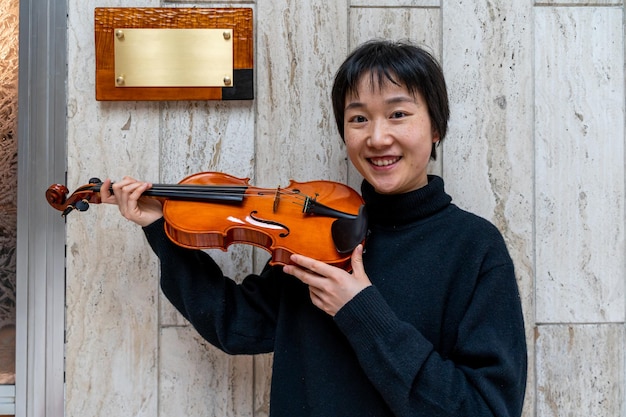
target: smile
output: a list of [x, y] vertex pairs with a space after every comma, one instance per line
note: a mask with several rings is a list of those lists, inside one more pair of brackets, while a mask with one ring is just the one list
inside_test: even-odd
[[369, 162], [374, 165], [380, 167], [391, 165], [398, 162], [401, 158], [402, 157], [385, 157], [383, 158], [368, 158]]

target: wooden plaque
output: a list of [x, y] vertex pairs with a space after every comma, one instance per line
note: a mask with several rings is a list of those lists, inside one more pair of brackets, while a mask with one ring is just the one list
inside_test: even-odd
[[[96, 101], [183, 100], [249, 100], [254, 98], [253, 81], [253, 57], [252, 8], [95, 8], [96, 86]], [[119, 77], [115, 72], [115, 49], [116, 31], [122, 29], [216, 29], [227, 30], [232, 38], [232, 79], [223, 86], [127, 86], [119, 82]]]

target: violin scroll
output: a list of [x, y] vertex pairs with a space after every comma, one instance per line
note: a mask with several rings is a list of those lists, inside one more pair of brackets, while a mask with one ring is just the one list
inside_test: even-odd
[[58, 210], [63, 211], [65, 207], [65, 202], [69, 191], [65, 185], [59, 184], [52, 184], [47, 190], [45, 194], [47, 202], [54, 208]]
[[54, 184], [49, 187], [45, 193], [47, 202], [54, 208], [62, 212], [63, 218], [73, 210], [84, 211], [88, 210], [90, 202], [97, 204], [101, 202], [100, 193], [101, 180], [97, 178], [91, 178], [88, 184], [81, 187], [70, 195], [67, 186], [60, 184]]

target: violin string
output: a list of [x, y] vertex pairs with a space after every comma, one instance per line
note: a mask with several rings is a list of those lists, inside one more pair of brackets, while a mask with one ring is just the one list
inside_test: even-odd
[[[212, 185], [194, 184], [154, 184], [149, 191], [160, 193], [177, 192], [181, 194], [187, 194], [198, 198], [210, 196], [219, 197], [227, 197], [239, 193], [243, 195], [249, 187], [245, 186]], [[275, 190], [264, 190], [273, 192], [271, 193], [246, 194], [245, 197], [268, 197], [275, 198], [277, 193], [280, 196], [294, 197], [295, 199], [303, 202], [311, 198], [299, 191], [289, 190], [278, 188], [278, 192]], [[100, 190], [100, 185], [91, 187], [93, 190], [99, 192]], [[113, 193], [112, 186], [108, 190]]]
[[246, 198], [276, 198], [276, 195], [290, 197], [296, 200], [291, 202], [295, 204], [304, 205], [305, 201], [311, 197], [298, 191], [282, 189], [272, 190], [264, 190], [258, 193], [244, 193], [250, 187], [242, 186], [204, 185], [200, 184], [178, 184], [174, 185], [162, 184], [153, 184], [152, 188], [147, 191], [152, 191], [156, 193], [165, 192], [175, 192], [181, 195], [185, 195], [191, 198], [196, 198], [200, 199], [213, 197], [218, 198], [225, 198], [235, 196], [240, 194]]

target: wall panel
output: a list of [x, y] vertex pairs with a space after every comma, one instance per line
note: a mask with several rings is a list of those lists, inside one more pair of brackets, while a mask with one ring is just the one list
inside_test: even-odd
[[537, 406], [536, 417], [585, 416], [623, 416], [625, 402], [623, 385], [624, 359], [623, 348], [626, 343], [623, 325], [587, 325], [583, 326], [550, 325], [539, 327], [537, 331]]
[[624, 4], [623, 0], [536, 0], [535, 3], [536, 6], [563, 6], [567, 7], [580, 6], [621, 6]]
[[229, 356], [205, 342], [191, 326], [186, 327], [165, 327], [161, 329], [161, 351], [159, 416], [189, 416], [249, 417], [253, 416], [252, 402], [253, 394], [253, 369], [251, 356]]
[[599, 322], [624, 321], [625, 308], [624, 272], [624, 58], [622, 10], [617, 8], [538, 8], [535, 13], [536, 168], [537, 290], [537, 322]]
[[350, 7], [369, 7], [373, 8], [390, 7], [401, 8], [426, 7], [437, 8], [440, 6], [441, 0], [350, 0]]
[[257, 44], [256, 65], [257, 69], [256, 171], [256, 179], [260, 185], [270, 187], [287, 184], [288, 179], [303, 181], [322, 179], [345, 181], [346, 175], [345, 153], [334, 123], [330, 98], [333, 75], [346, 54], [346, 38], [347, 6], [345, 0], [333, 2], [314, 0], [306, 2], [291, 0], [259, 0], [257, 4]]
[[[158, 270], [156, 261], [145, 243], [139, 227], [130, 224], [119, 216], [116, 207], [94, 206], [85, 213], [75, 212], [68, 216], [67, 230], [66, 335], [66, 415], [70, 417], [108, 415], [155, 416], [157, 412], [158, 352], [157, 280]], [[96, 4], [90, 0], [69, 3], [68, 66], [68, 163], [67, 186], [72, 190], [94, 177], [120, 179], [122, 175], [132, 175], [139, 178], [159, 178], [159, 104], [135, 102], [119, 103], [100, 103], [95, 101], [95, 52], [93, 42], [93, 12]], [[146, 2], [134, 6], [158, 6], [157, 2]], [[108, 6], [100, 2], [96, 6]]]

